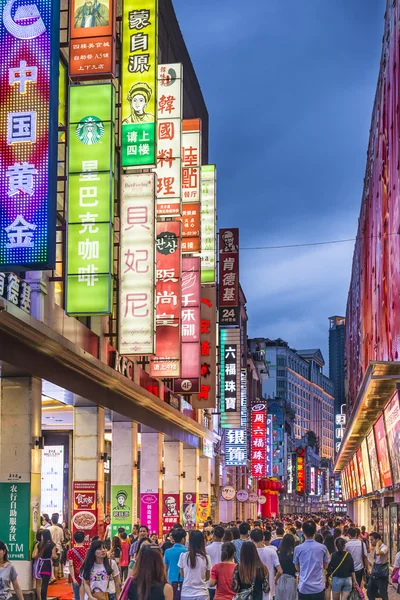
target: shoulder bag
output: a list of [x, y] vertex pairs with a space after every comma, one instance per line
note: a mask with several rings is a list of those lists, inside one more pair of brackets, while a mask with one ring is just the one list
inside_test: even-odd
[[183, 580], [181, 580], [181, 576], [179, 572], [178, 579], [178, 581], [170, 583], [173, 589], [173, 600], [181, 600], [182, 588], [183, 584]]
[[329, 575], [328, 580], [330, 585], [332, 585], [332, 580], [334, 575], [342, 565], [344, 561], [348, 555], [348, 553], [347, 551], [339, 564], [331, 574]]

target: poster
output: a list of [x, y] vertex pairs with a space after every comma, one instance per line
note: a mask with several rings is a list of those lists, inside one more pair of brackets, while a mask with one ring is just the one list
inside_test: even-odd
[[183, 493], [183, 528], [186, 530], [194, 530], [196, 527], [196, 493]]
[[172, 529], [174, 525], [180, 523], [180, 494], [164, 494], [163, 497], [163, 534], [167, 533]]
[[149, 530], [149, 536], [153, 533], [158, 533], [159, 529], [159, 493], [150, 492], [146, 493], [140, 493], [140, 523], [147, 526]]
[[0, 539], [8, 546], [8, 559], [12, 561], [28, 561], [30, 549], [29, 546], [30, 521], [30, 484], [17, 482], [4, 482], [0, 484]]
[[210, 514], [210, 499], [208, 494], [203, 494], [199, 494], [199, 499], [197, 505], [197, 526], [200, 527], [205, 523]]
[[119, 527], [123, 527], [128, 535], [132, 530], [132, 486], [128, 485], [122, 486], [112, 485], [112, 493], [111, 526], [111, 537], [117, 536]]
[[382, 414], [381, 416], [377, 421], [374, 426], [374, 430], [377, 454], [380, 474], [383, 487], [387, 487], [391, 486], [393, 482], [392, 480], [387, 444], [385, 430], [384, 418]]
[[367, 494], [372, 493], [373, 490], [369, 459], [368, 447], [366, 438], [364, 438], [361, 445], [361, 449], [363, 465], [364, 475], [365, 476], [366, 492]]
[[85, 533], [84, 545], [89, 546], [92, 537], [98, 535], [98, 521], [97, 498], [97, 481], [81, 482], [74, 481], [73, 486], [72, 526], [72, 534], [79, 529]]
[[359, 448], [356, 454], [356, 455], [358, 466], [360, 483], [361, 495], [365, 495], [366, 493], [366, 485], [362, 454], [361, 452], [361, 448]]
[[391, 462], [393, 477], [393, 483], [396, 484], [400, 483], [400, 409], [398, 392], [396, 392], [384, 411], [385, 423], [386, 425], [387, 439]]
[[382, 489], [383, 485], [381, 484], [379, 467], [375, 443], [374, 430], [372, 429], [367, 437], [370, 465], [370, 470], [372, 479], [373, 489], [374, 491]]
[[42, 452], [41, 475], [41, 497], [40, 508], [41, 514], [45, 513], [50, 515], [57, 512], [60, 516], [59, 523], [63, 521], [64, 478], [64, 445], [46, 446]]

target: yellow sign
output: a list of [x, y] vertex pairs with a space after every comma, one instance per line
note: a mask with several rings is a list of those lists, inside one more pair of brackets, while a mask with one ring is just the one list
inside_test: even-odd
[[157, 30], [158, 6], [157, 0], [145, 0], [139, 4], [136, 0], [124, 0], [123, 17], [122, 79], [122, 167], [133, 167], [156, 166], [156, 137], [155, 132], [156, 124], [157, 64], [158, 42]]

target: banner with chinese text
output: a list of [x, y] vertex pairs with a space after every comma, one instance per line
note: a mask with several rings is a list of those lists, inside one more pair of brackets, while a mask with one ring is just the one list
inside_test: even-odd
[[163, 494], [163, 534], [169, 533], [173, 528], [177, 524], [181, 522], [180, 515], [180, 494]]
[[200, 386], [200, 392], [196, 395], [192, 396], [192, 405], [194, 409], [211, 408], [216, 408], [217, 346], [217, 296], [216, 287], [206, 286], [201, 285], [201, 290], [200, 313], [200, 357], [201, 363]]
[[201, 119], [193, 119], [189, 120], [184, 120], [182, 126], [182, 200], [184, 205], [182, 207], [182, 253], [199, 253], [201, 249], [200, 244], [201, 227], [200, 216], [200, 177], [202, 140], [201, 131]]
[[58, 0], [37, 0], [32, 4], [0, 0], [0, 229], [0, 268], [7, 271], [53, 269], [55, 264], [58, 124], [59, 25], [60, 9]]
[[183, 84], [182, 75], [183, 66], [179, 64], [171, 64], [167, 65], [159, 65], [158, 69], [157, 132], [157, 216], [181, 216], [181, 164], [182, 142], [182, 121], [183, 113], [182, 88]]
[[85, 0], [70, 0], [70, 42], [69, 75], [74, 80], [87, 79], [113, 78], [115, 74], [116, 53], [115, 48], [116, 44], [115, 29], [116, 20], [115, 9], [115, 0], [93, 0], [89, 2]]
[[200, 296], [201, 292], [200, 273], [200, 258], [194, 258], [184, 257], [182, 260], [182, 324], [181, 328], [182, 342], [182, 358], [181, 375], [182, 379], [200, 378]]
[[122, 109], [121, 146], [121, 159], [123, 167], [151, 167], [156, 165], [156, 125], [157, 117], [156, 112], [158, 39], [157, 34], [158, 4], [157, 0], [144, 0], [139, 4], [133, 0], [123, 0], [123, 36], [121, 65], [122, 79], [122, 88], [121, 105]]
[[220, 392], [221, 428], [241, 428], [242, 417], [241, 410], [241, 349], [240, 330], [237, 328], [233, 329], [220, 329]]
[[69, 161], [67, 227], [67, 271], [66, 312], [70, 315], [110, 315], [112, 300], [114, 196], [115, 100], [115, 87], [111, 84], [76, 85], [70, 88]]
[[202, 283], [216, 283], [216, 267], [217, 263], [216, 250], [217, 245], [216, 240], [216, 169], [215, 165], [207, 165], [201, 167], [201, 279]]
[[247, 463], [247, 437], [246, 430], [241, 428], [242, 429], [225, 429], [225, 462], [227, 466], [245, 466]]
[[82, 530], [85, 534], [85, 538], [84, 542], [85, 546], [89, 546], [92, 537], [98, 534], [98, 529], [99, 525], [98, 520], [97, 491], [97, 481], [86, 481], [80, 482], [74, 481], [73, 486], [72, 526], [72, 535], [78, 530]]
[[180, 377], [181, 369], [181, 251], [181, 224], [178, 220], [169, 222], [158, 222], [156, 229], [156, 267], [157, 271], [156, 294], [156, 356], [151, 359], [150, 373], [151, 377]]
[[155, 348], [155, 188], [155, 173], [150, 173], [142, 174], [126, 174], [121, 177], [120, 247], [120, 308], [119, 331], [119, 352], [123, 355], [149, 355], [154, 354]]
[[296, 452], [296, 488], [297, 493], [304, 494], [305, 492], [305, 456], [306, 456], [304, 448], [299, 448]]
[[266, 476], [271, 477], [274, 475], [273, 470], [273, 418], [272, 414], [267, 414], [266, 431]]
[[29, 543], [30, 523], [30, 484], [25, 482], [16, 482], [11, 481], [0, 483], [0, 539], [8, 546], [8, 559], [14, 561], [28, 561], [30, 553]]
[[219, 310], [220, 316], [219, 320], [220, 326], [229, 325], [239, 325], [239, 229], [235, 228], [231, 229], [219, 229]]
[[266, 406], [265, 402], [256, 402], [251, 408], [251, 468], [252, 476], [257, 479], [263, 478], [267, 476], [267, 428], [266, 423], [267, 419]]
[[118, 536], [118, 527], [124, 527], [127, 534], [131, 533], [133, 521], [132, 518], [132, 485], [112, 485], [111, 488], [112, 497], [111, 514], [111, 540], [114, 536]]

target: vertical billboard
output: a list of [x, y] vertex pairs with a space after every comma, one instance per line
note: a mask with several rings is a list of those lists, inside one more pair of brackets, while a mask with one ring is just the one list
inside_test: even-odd
[[305, 494], [305, 458], [306, 456], [304, 448], [297, 448], [296, 453], [297, 458], [296, 461], [297, 462], [296, 469], [296, 478], [297, 482], [296, 489], [297, 493], [301, 494]]
[[364, 470], [363, 459], [362, 455], [361, 448], [359, 448], [356, 454], [357, 461], [359, 474], [361, 495], [365, 495], [366, 493], [366, 483]]
[[199, 253], [201, 249], [200, 244], [201, 225], [200, 222], [200, 182], [201, 150], [202, 146], [201, 137], [201, 119], [192, 119], [190, 120], [184, 120], [182, 124], [182, 200], [184, 204], [182, 208], [182, 249], [183, 253]]
[[393, 483], [390, 466], [388, 450], [385, 432], [384, 416], [382, 414], [381, 416], [374, 425], [374, 430], [377, 454], [380, 474], [383, 487], [390, 487]]
[[194, 409], [211, 408], [216, 408], [217, 349], [217, 295], [215, 287], [207, 286], [201, 286], [200, 319], [200, 360], [201, 364], [200, 377], [200, 390], [198, 394], [192, 397], [192, 405]]
[[241, 428], [241, 350], [240, 329], [220, 329], [220, 394], [221, 428]]
[[361, 491], [360, 478], [357, 460], [357, 456], [355, 454], [353, 457], [353, 463], [355, 480], [356, 484], [357, 496], [361, 496]]
[[361, 450], [363, 466], [364, 476], [365, 477], [366, 493], [369, 494], [373, 491], [369, 459], [367, 442], [367, 438], [364, 438], [361, 445]]
[[[182, 299], [181, 326], [182, 356], [181, 377], [184, 379], [198, 379], [200, 375], [200, 328], [201, 324], [200, 311], [200, 297], [201, 293], [200, 272], [200, 258], [191, 257], [182, 258]], [[198, 392], [198, 389], [192, 391]]]
[[251, 473], [254, 478], [259, 479], [267, 476], [267, 422], [267, 408], [265, 402], [257, 402], [251, 406]]
[[156, 120], [157, 66], [158, 40], [157, 36], [158, 0], [144, 0], [139, 4], [133, 0], [123, 0], [123, 36], [121, 66], [122, 81], [121, 102], [122, 125], [121, 130], [121, 161], [123, 167], [151, 167], [156, 165]]
[[398, 392], [397, 391], [385, 409], [384, 413], [387, 435], [387, 439], [391, 462], [393, 477], [393, 483], [396, 484], [400, 483], [400, 454], [399, 450], [400, 446], [400, 409]]
[[245, 429], [227, 429], [225, 432], [225, 464], [228, 466], [245, 466], [247, 463], [247, 437]]
[[236, 228], [232, 229], [220, 229], [219, 234], [219, 292], [220, 326], [229, 325], [239, 325], [239, 229]]
[[201, 167], [201, 201], [200, 205], [201, 221], [201, 279], [202, 283], [216, 283], [216, 267], [217, 263], [216, 250], [217, 245], [216, 240], [216, 169], [215, 165], [206, 165]]
[[374, 430], [373, 428], [367, 436], [367, 440], [368, 448], [370, 463], [370, 467], [373, 489], [375, 491], [382, 489], [384, 486], [381, 482], [380, 476], [380, 472], [378, 464], [378, 460], [375, 442]]
[[158, 66], [157, 131], [157, 216], [181, 216], [181, 164], [182, 142], [182, 122], [183, 110], [182, 89], [183, 85], [182, 74], [183, 65], [179, 64], [171, 64]]
[[155, 173], [142, 173], [122, 175], [121, 180], [120, 246], [120, 280], [119, 299], [120, 307], [119, 330], [119, 354], [124, 355], [149, 355], [154, 354], [155, 348], [155, 188]]
[[106, 315], [112, 312], [113, 235], [114, 209], [114, 158], [115, 136], [115, 87], [111, 84], [95, 85], [72, 86], [70, 90], [69, 161], [67, 224], [67, 266], [66, 311], [69, 315]]
[[273, 477], [273, 418], [272, 414], [267, 414], [266, 429], [266, 477]]
[[83, 78], [87, 79], [113, 78], [115, 74], [116, 53], [115, 26], [116, 22], [115, 7], [115, 0], [70, 0], [70, 43], [69, 74], [71, 78], [75, 80]]
[[0, 270], [37, 270], [54, 268], [55, 260], [57, 169], [57, 142], [59, 43], [59, 29], [60, 9], [58, 0], [37, 0], [32, 4], [12, 1], [0, 0], [0, 166]]
[[150, 376], [155, 377], [180, 377], [181, 369], [181, 265], [181, 223], [177, 221], [158, 222], [156, 228], [156, 271], [157, 275], [156, 282], [156, 356], [151, 359]]

